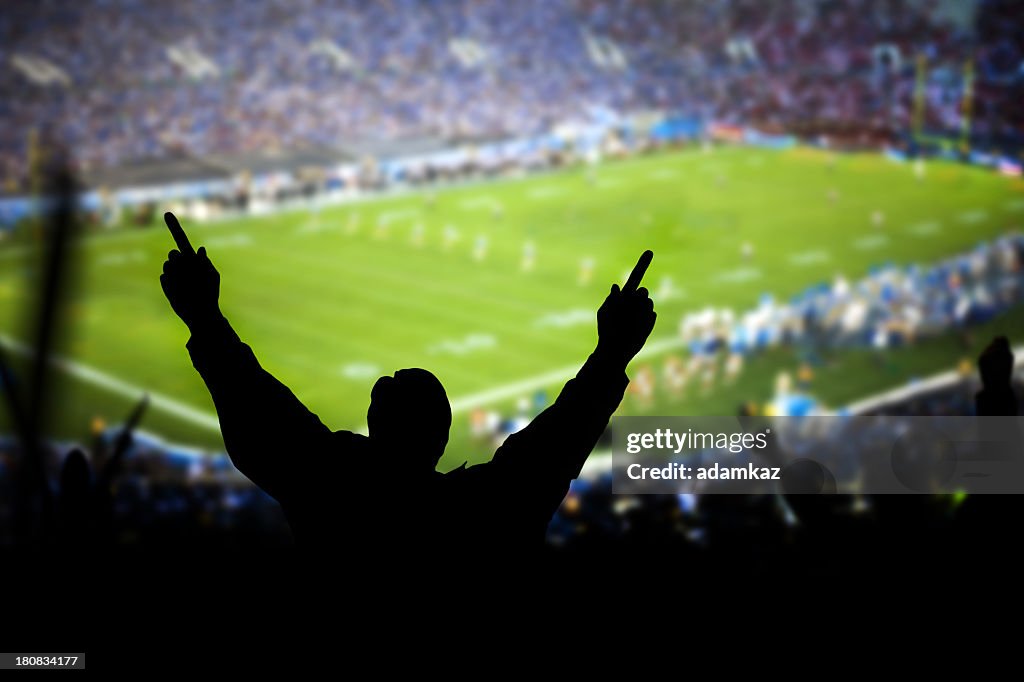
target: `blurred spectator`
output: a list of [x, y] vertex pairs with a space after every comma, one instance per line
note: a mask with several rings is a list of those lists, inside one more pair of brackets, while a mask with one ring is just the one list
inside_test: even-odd
[[10, 3], [0, 20], [0, 109], [6, 124], [0, 134], [0, 168], [7, 190], [29, 189], [33, 131], [41, 131], [70, 146], [84, 167], [111, 165], [144, 158], [336, 146], [352, 139], [378, 140], [433, 136], [457, 142], [545, 132], [559, 122], [609, 117], [618, 112], [658, 109], [848, 141], [893, 141], [911, 126], [917, 56], [926, 55], [929, 71], [923, 127], [932, 132], [959, 134], [964, 62], [977, 60], [973, 128], [977, 146], [1017, 152], [1024, 141], [1024, 117], [1018, 104], [1022, 88], [1020, 11], [1011, 0], [979, 2], [975, 25], [953, 23], [929, 3], [895, 5], [885, 0], [798, 3], [733, 0], [693, 3], [617, 0], [524, 0], [513, 7], [498, 0], [434, 2], [395, 0], [385, 3], [315, 0], [247, 2], [96, 0], [71, 3], [43, 1]]

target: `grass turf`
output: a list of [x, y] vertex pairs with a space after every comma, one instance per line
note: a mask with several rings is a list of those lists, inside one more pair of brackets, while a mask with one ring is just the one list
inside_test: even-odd
[[[983, 170], [947, 163], [930, 163], [922, 180], [910, 168], [875, 155], [830, 156], [803, 147], [782, 152], [729, 148], [667, 154], [606, 164], [591, 178], [580, 168], [549, 175], [384, 198], [354, 204], [204, 224], [182, 219], [195, 246], [205, 244], [222, 277], [222, 309], [264, 364], [332, 428], [361, 428], [373, 380], [402, 367], [426, 366], [442, 380], [457, 410], [446, 465], [487, 458], [490, 450], [469, 444], [467, 407], [488, 402], [509, 413], [514, 400], [545, 384], [551, 397], [596, 343], [594, 314], [612, 281], [621, 281], [645, 247], [657, 254], [644, 282], [655, 295], [659, 319], [650, 344], [669, 347], [683, 313], [710, 305], [748, 309], [767, 291], [785, 298], [839, 273], [856, 280], [879, 262], [928, 264], [1018, 226], [1024, 219], [1024, 184]], [[173, 244], [165, 229], [155, 226], [87, 236], [74, 247], [78, 265], [61, 352], [67, 358], [211, 415], [213, 406], [185, 351], [187, 332], [164, 301], [157, 279], [162, 261]], [[888, 354], [882, 363], [870, 351], [832, 355], [812, 391], [830, 401], [847, 401], [905, 381], [907, 377], [947, 368], [974, 350], [951, 336]], [[52, 416], [55, 435], [83, 438], [94, 416], [116, 421], [129, 411], [132, 400], [90, 380], [60, 378]], [[660, 397], [653, 412], [730, 414], [741, 400], [768, 397], [775, 372], [796, 362], [790, 351], [778, 350], [751, 361], [737, 384], [670, 404]], [[0, 330], [22, 339], [27, 276], [37, 261], [23, 243], [0, 246]], [[155, 405], [143, 427], [184, 443], [220, 447], [216, 429]], [[979, 338], [997, 330], [1024, 335], [1019, 310], [977, 331]], [[525, 243], [535, 244], [537, 265], [528, 273], [521, 268]], [[580, 263], [587, 257], [596, 263], [590, 284], [579, 284]], [[486, 256], [478, 262], [472, 255], [482, 237], [487, 240]], [[449, 225], [460, 237], [446, 248], [444, 235]], [[884, 226], [871, 224], [874, 211], [884, 212]], [[740, 256], [744, 241], [754, 246], [750, 259]], [[673, 295], [657, 297], [667, 278]], [[422, 225], [422, 245], [415, 244], [416, 225]]]

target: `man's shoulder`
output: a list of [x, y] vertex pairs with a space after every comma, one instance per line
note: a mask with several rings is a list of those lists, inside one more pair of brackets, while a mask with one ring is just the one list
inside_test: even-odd
[[331, 434], [333, 443], [350, 447], [354, 447], [369, 448], [369, 438], [361, 434], [349, 431], [336, 431]]
[[490, 478], [494, 471], [493, 467], [490, 466], [490, 462], [471, 465], [462, 464], [458, 467], [446, 472], [437, 474], [437, 481], [443, 486], [457, 486], [473, 484], [484, 480]]
[[368, 437], [348, 431], [332, 432], [324, 439], [316, 443], [314, 451], [292, 453], [306, 456], [304, 472], [307, 484], [316, 487], [337, 485], [339, 480], [353, 481], [362, 479], [369, 476], [375, 459], [372, 453]]
[[321, 453], [334, 462], [348, 467], [368, 466], [373, 458], [371, 454], [372, 446], [370, 440], [367, 436], [349, 431], [335, 431], [329, 436], [327, 452]]

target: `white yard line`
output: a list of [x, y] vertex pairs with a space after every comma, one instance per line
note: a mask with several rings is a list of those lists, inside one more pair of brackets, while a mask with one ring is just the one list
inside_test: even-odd
[[936, 221], [923, 221], [912, 225], [907, 229], [916, 236], [925, 237], [933, 235], [942, 230], [942, 226], [940, 222]]
[[576, 375], [583, 363], [582, 358], [579, 365], [568, 366], [529, 378], [451, 400], [452, 414], [464, 413], [472, 409], [513, 397], [519, 397], [526, 393], [557, 383], [566, 381]]
[[96, 263], [101, 266], [118, 266], [130, 263], [142, 263], [146, 262], [147, 256], [145, 252], [138, 250], [127, 252], [121, 252], [107, 253], [99, 257]]
[[[83, 382], [136, 402], [146, 392], [150, 397], [150, 408], [215, 433], [220, 433], [219, 420], [215, 414], [197, 408], [163, 394], [130, 383], [82, 363], [62, 357], [55, 357], [52, 361], [53, 366], [65, 372], [70, 376]], [[555, 384], [562, 384], [575, 376], [586, 359], [581, 357], [579, 363], [533, 376], [528, 378], [451, 400], [453, 414], [465, 413], [474, 408], [491, 404]], [[637, 358], [649, 357], [685, 345], [679, 338], [669, 337], [647, 344]], [[19, 355], [31, 356], [33, 352], [27, 345], [0, 333], [0, 344]]]
[[989, 215], [986, 210], [977, 209], [960, 212], [957, 216], [957, 221], [963, 224], [973, 225], [985, 221]]
[[853, 243], [854, 248], [861, 250], [871, 250], [880, 248], [889, 243], [889, 237], [882, 235], [875, 235], [856, 239]]
[[531, 199], [538, 200], [551, 199], [566, 194], [569, 190], [557, 187], [539, 187], [527, 191], [526, 196]]
[[[529, 392], [555, 384], [560, 384], [574, 378], [586, 359], [582, 356], [579, 363], [490, 389], [451, 400], [453, 414], [462, 413], [474, 408], [516, 397], [520, 397]], [[671, 349], [684, 347], [684, 341], [675, 337], [669, 337], [647, 343], [636, 357], [641, 359], [659, 354]]]
[[750, 267], [744, 267], [736, 269], [725, 271], [715, 276], [713, 280], [720, 283], [741, 284], [757, 280], [762, 278], [763, 274], [758, 268]]
[[663, 168], [652, 171], [648, 174], [648, 178], [655, 181], [667, 182], [675, 179], [679, 177], [680, 173], [678, 170], [670, 168]]
[[203, 245], [209, 248], [223, 249], [228, 248], [248, 247], [253, 245], [254, 241], [250, 235], [239, 233], [228, 235], [219, 235], [206, 239]]
[[[50, 364], [71, 376], [88, 384], [105, 390], [116, 395], [136, 401], [147, 392], [150, 397], [150, 408], [157, 410], [213, 432], [220, 433], [219, 419], [214, 415], [162, 394], [131, 384], [99, 370], [66, 358], [54, 357]], [[0, 333], [0, 344], [19, 355], [30, 356], [35, 352], [28, 346]]]
[[490, 195], [483, 195], [462, 200], [458, 204], [459, 208], [468, 211], [490, 210], [503, 209], [503, 203]]
[[378, 221], [383, 224], [388, 225], [395, 222], [403, 220], [410, 220], [419, 218], [423, 214], [420, 210], [413, 208], [406, 208], [402, 209], [396, 209], [383, 212], [378, 215]]
[[788, 259], [791, 264], [798, 266], [809, 266], [826, 262], [833, 260], [830, 252], [826, 250], [811, 250], [797, 253], [790, 255]]
[[[219, 421], [215, 414], [204, 411], [165, 395], [131, 384], [85, 364], [57, 356], [51, 363], [69, 375], [88, 384], [134, 401], [147, 392], [151, 398], [149, 407], [215, 433], [220, 433]], [[483, 391], [451, 399], [452, 414], [461, 414], [475, 408], [518, 397], [541, 388], [564, 383], [575, 376], [584, 362], [582, 357], [579, 363], [567, 366]], [[922, 390], [938, 388], [960, 379], [960, 374], [950, 370], [913, 384], [878, 394], [847, 406], [855, 414], [882, 404], [907, 397]], [[666, 337], [647, 344], [636, 358], [641, 359], [659, 355], [667, 351], [684, 347], [684, 342], [676, 337]], [[30, 356], [33, 351], [25, 345], [0, 333], [0, 344], [21, 355]], [[1014, 351], [1018, 358], [1024, 358], [1024, 348], [1019, 348]], [[604, 459], [597, 455], [596, 460]]]
[[[963, 375], [955, 370], [949, 370], [869, 397], [848, 405], [846, 409], [852, 414], [860, 414], [867, 411], [877, 409], [886, 405], [906, 399], [920, 393], [940, 389], [964, 381]], [[1013, 349], [1016, 368], [1024, 364], [1024, 345]]]

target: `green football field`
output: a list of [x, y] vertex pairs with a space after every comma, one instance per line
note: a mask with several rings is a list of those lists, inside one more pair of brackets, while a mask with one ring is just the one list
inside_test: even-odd
[[[660, 369], [659, 357], [678, 351], [677, 326], [683, 313], [710, 305], [746, 310], [767, 292], [784, 297], [841, 273], [852, 281], [883, 261], [929, 264], [1024, 223], [1024, 184], [986, 171], [936, 161], [919, 180], [911, 167], [873, 155], [830, 156], [804, 148], [778, 152], [727, 148], [676, 153], [604, 164], [592, 178], [581, 168], [548, 175], [382, 198], [344, 205], [204, 224], [181, 219], [195, 246], [204, 244], [222, 276], [221, 308], [263, 363], [332, 428], [362, 428], [370, 389], [377, 376], [405, 367], [427, 367], [444, 382], [456, 414], [447, 464], [484, 458], [490, 453], [468, 441], [468, 412], [476, 405], [511, 413], [517, 400], [544, 387], [551, 397], [587, 356], [596, 341], [594, 314], [612, 281], [621, 281], [645, 247], [656, 253], [645, 282], [655, 297], [659, 318], [644, 358]], [[179, 442], [210, 448], [221, 445], [210, 400], [184, 349], [188, 334], [162, 297], [157, 275], [172, 241], [162, 225], [88, 235], [74, 246], [80, 262], [67, 317], [52, 428], [60, 436], [83, 438], [96, 416], [114, 423], [128, 412], [139, 389], [149, 390], [155, 399], [142, 427]], [[899, 384], [909, 377], [946, 369], [976, 351], [960, 339], [942, 338], [879, 359], [868, 350], [830, 357], [811, 390], [833, 404]], [[750, 361], [739, 383], [669, 403], [662, 396], [651, 409], [657, 413], [732, 413], [741, 400], [767, 398], [775, 372], [795, 367], [795, 355], [783, 348]], [[25, 282], [36, 258], [22, 241], [0, 243], [0, 327], [7, 338], [24, 339]], [[993, 331], [1024, 332], [1020, 310], [978, 331], [976, 344]], [[536, 254], [534, 268], [524, 271], [522, 255], [530, 242]], [[581, 284], [581, 263], [592, 260], [593, 279]], [[881, 227], [870, 220], [876, 210], [885, 214]], [[742, 243], [753, 246], [751, 257], [741, 255]]]

